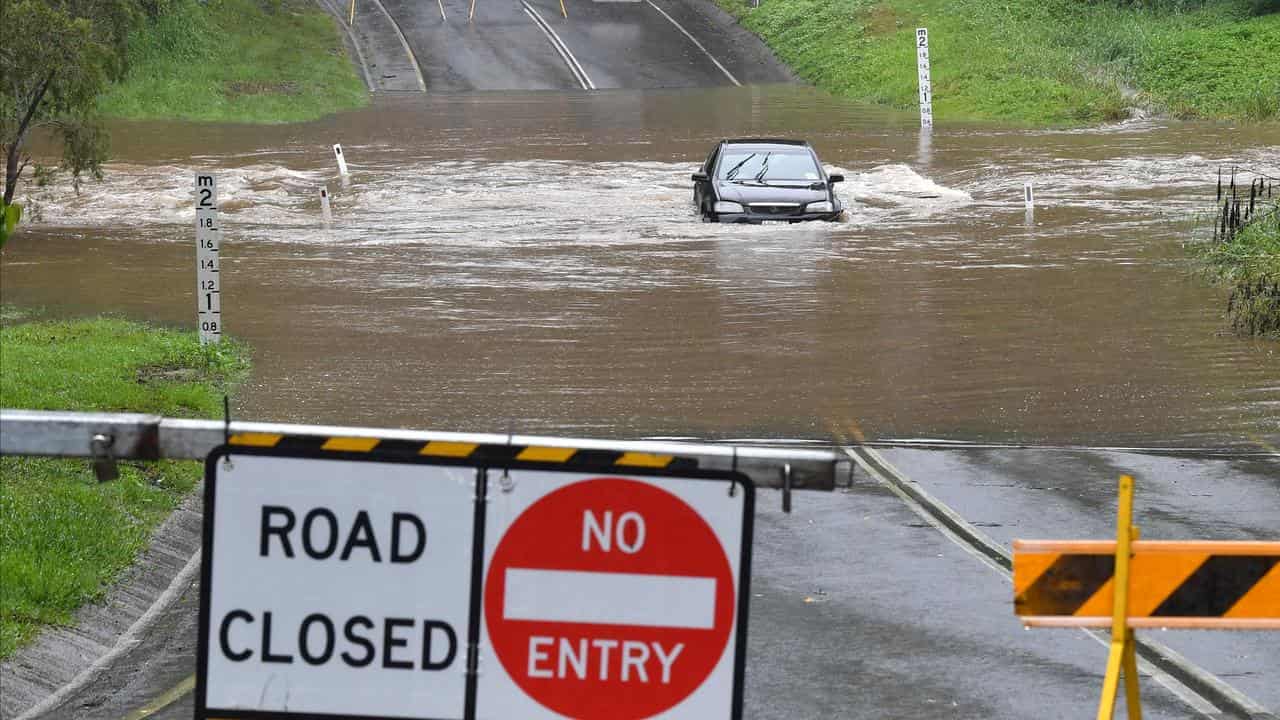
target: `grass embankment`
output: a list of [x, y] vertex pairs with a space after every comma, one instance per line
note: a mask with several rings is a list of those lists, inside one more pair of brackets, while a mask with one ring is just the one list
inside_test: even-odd
[[174, 0], [172, 9], [130, 35], [128, 55], [128, 76], [101, 97], [98, 105], [105, 115], [134, 119], [171, 118], [207, 121], [257, 122], [290, 122], [314, 119], [342, 110], [367, 105], [369, 93], [349, 58], [334, 18], [306, 0], [210, 0], [206, 5], [193, 0]]
[[1280, 337], [1280, 202], [1260, 210], [1257, 220], [1248, 224], [1237, 235], [1225, 242], [1214, 242], [1203, 247], [1203, 258], [1216, 279], [1231, 288], [1228, 310], [1234, 329], [1243, 334]]
[[800, 76], [835, 95], [898, 107], [916, 107], [918, 90], [914, 38], [915, 27], [929, 28], [935, 119], [940, 120], [1007, 120], [1034, 124], [1067, 125], [1122, 119], [1134, 105], [1186, 117], [1274, 119], [1280, 114], [1280, 13], [1250, 16], [1265, 9], [1280, 10], [1276, 0], [1165, 0], [1144, 8], [1107, 0], [1089, 3], [1078, 0], [761, 0], [761, 8], [749, 9], [750, 0], [715, 0], [768, 43]]
[[[9, 656], [44, 624], [66, 624], [81, 604], [101, 597], [112, 581], [133, 561], [156, 527], [201, 478], [202, 468], [195, 462], [120, 463], [120, 479], [99, 485], [87, 461], [3, 456], [0, 460], [0, 659]], [[247, 369], [245, 349], [231, 342], [202, 349], [194, 333], [164, 330], [122, 320], [102, 319], [63, 322], [23, 320], [19, 312], [6, 307], [0, 329], [0, 405], [7, 408], [149, 412], [171, 416], [220, 416], [222, 387], [240, 377]]]

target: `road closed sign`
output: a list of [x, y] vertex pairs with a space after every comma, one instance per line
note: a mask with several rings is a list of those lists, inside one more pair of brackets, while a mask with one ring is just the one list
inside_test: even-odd
[[699, 719], [739, 717], [740, 710], [751, 504], [750, 490], [734, 482], [689, 478], [510, 471], [504, 483], [490, 483], [484, 597], [484, 625], [478, 718], [578, 718], [584, 720], [631, 720], [654, 717]]
[[277, 717], [269, 713], [388, 718], [464, 719], [466, 638], [470, 613], [475, 469], [396, 462], [259, 455], [237, 450], [226, 460], [215, 456], [207, 460], [204, 553], [197, 704], [197, 718]]
[[393, 456], [367, 452], [378, 443], [337, 438], [309, 450], [221, 447], [206, 460], [205, 517], [195, 718], [323, 718], [453, 720], [558, 718], [628, 720], [644, 718], [735, 719], [741, 717], [753, 493], [749, 480], [739, 474], [589, 466], [520, 461], [518, 449], [502, 448], [503, 466], [456, 456], [459, 445], [448, 444], [449, 457], [429, 458], [432, 445]]

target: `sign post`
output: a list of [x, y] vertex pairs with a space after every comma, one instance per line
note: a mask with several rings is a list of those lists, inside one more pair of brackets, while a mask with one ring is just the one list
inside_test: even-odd
[[340, 174], [344, 179], [349, 176], [349, 172], [342, 148], [340, 144], [334, 144], [333, 149], [339, 170]]
[[436, 720], [521, 719], [637, 720], [657, 715], [676, 720], [737, 720], [741, 719], [754, 487], [741, 473], [666, 469], [688, 465], [669, 456], [529, 446], [498, 457], [469, 444], [331, 437], [302, 448], [277, 449], [275, 435], [236, 434], [206, 459], [204, 547], [195, 717], [282, 720], [333, 716]]
[[933, 125], [931, 83], [928, 38], [927, 28], [917, 28], [916, 33], [916, 43], [918, 66], [920, 116], [922, 129], [931, 129]]
[[220, 247], [222, 235], [218, 220], [216, 175], [197, 172], [195, 176], [196, 211], [197, 277], [197, 315], [201, 344], [218, 343], [222, 333], [220, 293]]

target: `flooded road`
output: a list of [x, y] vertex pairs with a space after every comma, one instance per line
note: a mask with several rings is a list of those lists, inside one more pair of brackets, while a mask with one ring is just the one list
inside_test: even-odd
[[[1280, 445], [1280, 344], [1229, 335], [1222, 294], [1194, 274], [1181, 245], [1212, 198], [1215, 169], [1231, 162], [1280, 174], [1280, 129], [1145, 121], [1077, 132], [941, 126], [923, 142], [914, 116], [847, 104], [808, 89], [779, 86], [690, 91], [492, 94], [377, 99], [373, 108], [301, 126], [256, 127], [139, 123], [117, 126], [107, 178], [74, 196], [64, 184], [33, 191], [41, 222], [24, 229], [5, 252], [2, 299], [71, 314], [104, 310], [174, 324], [193, 324], [194, 247], [191, 172], [202, 168], [219, 174], [223, 214], [223, 315], [228, 331], [254, 346], [255, 376], [234, 397], [235, 414], [247, 419], [616, 437], [651, 436], [831, 438], [833, 430], [874, 438], [938, 438], [998, 442], [1196, 447]], [[701, 224], [692, 207], [690, 175], [718, 138], [729, 136], [807, 137], [831, 170], [849, 177], [839, 190], [852, 210], [846, 223], [762, 228]], [[350, 187], [340, 187], [329, 144], [342, 142], [354, 174]], [[317, 190], [327, 183], [334, 194], [334, 224], [322, 227]], [[1038, 206], [1031, 220], [1023, 213], [1022, 186], [1034, 181]]]

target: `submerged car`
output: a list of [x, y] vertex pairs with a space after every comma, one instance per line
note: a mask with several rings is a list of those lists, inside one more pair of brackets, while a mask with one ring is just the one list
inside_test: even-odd
[[806, 141], [770, 139], [722, 140], [712, 151], [698, 173], [693, 174], [694, 200], [704, 221], [734, 223], [787, 223], [814, 220], [836, 220], [844, 209], [833, 189], [834, 184], [845, 180], [841, 174], [827, 175], [812, 148]]

